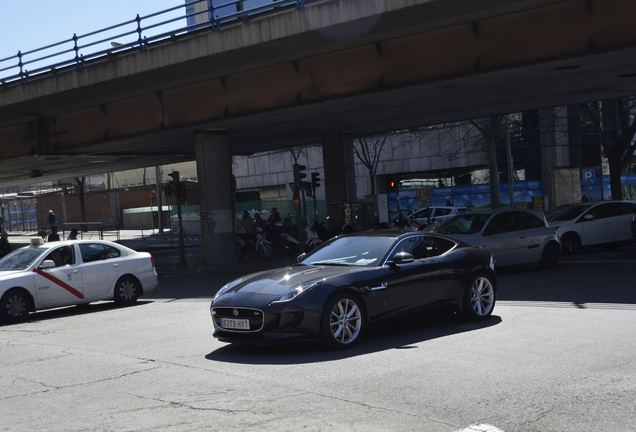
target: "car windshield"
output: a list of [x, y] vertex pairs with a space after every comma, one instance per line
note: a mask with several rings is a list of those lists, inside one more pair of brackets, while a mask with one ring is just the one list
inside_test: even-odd
[[42, 254], [45, 249], [34, 247], [27, 247], [25, 248], [19, 249], [0, 259], [0, 271], [8, 271], [25, 270]]
[[365, 266], [376, 266], [381, 264], [381, 260], [386, 256], [395, 241], [394, 237], [381, 237], [371, 236], [367, 237], [359, 236], [354, 236], [350, 237], [340, 237], [328, 243], [304, 257], [299, 262], [300, 264], [311, 265]]
[[590, 204], [581, 204], [579, 205], [558, 207], [554, 209], [546, 214], [546, 218], [548, 221], [573, 220], [581, 214], [590, 207]]
[[479, 232], [483, 229], [484, 225], [490, 216], [489, 214], [484, 214], [471, 213], [453, 217], [448, 220], [435, 230], [436, 233], [445, 234], [474, 234]]

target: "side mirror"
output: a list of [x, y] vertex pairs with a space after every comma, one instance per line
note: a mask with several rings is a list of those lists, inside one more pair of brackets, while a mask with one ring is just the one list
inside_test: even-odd
[[387, 263], [388, 265], [392, 267], [396, 267], [398, 265], [410, 263], [414, 261], [415, 259], [413, 255], [407, 252], [399, 252], [394, 256], [392, 260]]
[[40, 266], [41, 269], [47, 269], [56, 267], [56, 265], [54, 261], [50, 260], [44, 260]]

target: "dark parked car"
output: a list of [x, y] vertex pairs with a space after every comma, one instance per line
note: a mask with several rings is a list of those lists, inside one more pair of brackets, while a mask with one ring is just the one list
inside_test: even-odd
[[529, 210], [516, 210], [505, 209], [501, 210], [486, 210], [459, 215], [445, 221], [440, 227], [436, 228], [434, 232], [450, 236], [464, 241], [475, 246], [486, 248], [494, 254], [498, 266], [507, 266], [529, 264], [538, 264], [543, 268], [553, 268], [557, 266], [560, 258], [561, 252], [560, 240], [555, 231], [548, 227], [546, 219], [543, 213]]
[[251, 343], [297, 339], [319, 339], [330, 347], [347, 348], [358, 342], [369, 322], [401, 314], [421, 312], [427, 308], [449, 306], [462, 313], [468, 319], [481, 320], [490, 316], [494, 307], [497, 287], [493, 256], [486, 250], [473, 247], [463, 242], [430, 233], [399, 230], [384, 230], [351, 234], [334, 238], [299, 259], [294, 265], [244, 276], [222, 287], [213, 300], [210, 308], [216, 338], [224, 342]]

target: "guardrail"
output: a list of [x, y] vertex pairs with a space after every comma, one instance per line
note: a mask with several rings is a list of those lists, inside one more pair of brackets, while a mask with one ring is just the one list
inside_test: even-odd
[[[303, 9], [306, 3], [315, 3], [335, 0], [191, 0], [174, 7], [134, 19], [79, 36], [75, 33], [72, 38], [25, 52], [18, 51], [17, 55], [0, 59], [0, 90], [9, 85], [25, 83], [36, 77], [52, 75], [60, 70], [72, 67], [79, 69], [84, 68], [89, 61], [111, 57], [115, 54], [123, 51], [136, 50], [143, 52], [149, 49], [153, 43], [168, 40], [199, 29], [209, 28], [213, 31], [219, 31], [225, 23], [238, 23], [255, 15], [286, 9]], [[186, 20], [186, 26], [174, 24]]]

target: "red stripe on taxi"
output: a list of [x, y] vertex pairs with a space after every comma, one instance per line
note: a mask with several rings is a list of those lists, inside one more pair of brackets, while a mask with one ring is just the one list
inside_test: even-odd
[[49, 274], [38, 269], [32, 270], [39, 275], [43, 277], [60, 286], [68, 291], [80, 299], [84, 298], [83, 294], [74, 288], [63, 281]]

